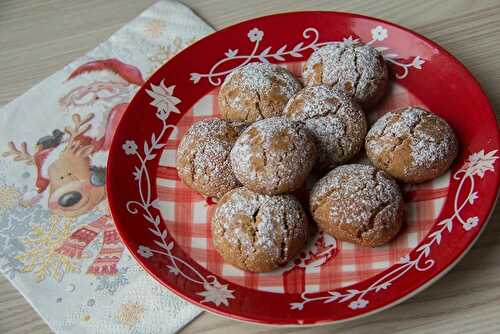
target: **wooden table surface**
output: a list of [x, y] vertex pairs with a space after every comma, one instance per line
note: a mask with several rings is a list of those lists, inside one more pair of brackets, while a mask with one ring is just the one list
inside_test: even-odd
[[[463, 333], [500, 333], [500, 211], [497, 207], [483, 235], [467, 256], [444, 278], [417, 296], [391, 309], [370, 317], [341, 325], [301, 329], [280, 329], [241, 323], [204, 313], [185, 328], [181, 333], [333, 333]], [[445, 1], [337, 1], [305, 0], [289, 1], [265, 0], [260, 1], [242, 0], [186, 0], [185, 2], [214, 27], [218, 29], [249, 18], [285, 11], [302, 10], [332, 10], [353, 12], [385, 19], [412, 29], [436, 41], [463, 62], [479, 81], [489, 97], [498, 118], [500, 107], [500, 0], [475, 1], [467, 0]], [[86, 0], [0, 0], [0, 105], [7, 103], [47, 76], [107, 39], [109, 35], [150, 5], [153, 1]], [[23, 298], [4, 278], [0, 276], [0, 334], [25, 333], [50, 333], [51, 331]]]

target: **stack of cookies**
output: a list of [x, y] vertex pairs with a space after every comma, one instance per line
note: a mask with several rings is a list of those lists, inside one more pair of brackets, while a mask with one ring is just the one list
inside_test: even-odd
[[[316, 50], [305, 64], [301, 81], [284, 68], [271, 64], [251, 63], [237, 69], [227, 76], [219, 94], [220, 111], [223, 119], [204, 120], [193, 124], [180, 143], [177, 154], [177, 171], [186, 185], [206, 196], [219, 198], [212, 222], [212, 234], [215, 248], [227, 262], [245, 271], [258, 272], [272, 271], [295, 257], [305, 246], [312, 230], [306, 212], [294, 193], [308, 191], [307, 211], [319, 229], [341, 240], [372, 247], [383, 245], [393, 239], [400, 230], [404, 216], [404, 202], [398, 181], [412, 183], [427, 181], [444, 173], [456, 157], [458, 148], [456, 137], [450, 127], [444, 120], [428, 111], [412, 106], [385, 114], [368, 130], [365, 113], [381, 99], [388, 85], [388, 70], [384, 59], [376, 49], [362, 44], [348, 45], [337, 43]], [[349, 163], [364, 148], [373, 166]], [[310, 189], [304, 185], [310, 180], [318, 180]]]

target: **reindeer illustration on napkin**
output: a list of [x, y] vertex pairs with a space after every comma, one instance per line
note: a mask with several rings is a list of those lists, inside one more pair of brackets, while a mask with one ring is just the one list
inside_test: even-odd
[[[34, 148], [30, 150], [26, 141], [19, 144], [9, 141], [7, 151], [2, 155], [29, 165], [33, 165], [37, 175], [34, 188], [24, 194], [21, 203], [25, 206], [31, 206], [37, 203], [44, 205], [54, 214], [70, 218], [78, 217], [90, 212], [106, 201], [105, 183], [107, 152], [111, 143], [112, 136], [120, 119], [128, 104], [128, 99], [133, 91], [144, 82], [141, 73], [136, 67], [124, 63], [116, 59], [107, 59], [88, 62], [76, 68], [64, 83], [65, 92], [59, 102], [62, 112], [71, 114], [71, 123], [61, 129], [49, 130], [47, 135], [30, 144]], [[90, 223], [78, 226], [57, 250], [61, 254], [74, 258], [80, 258], [85, 248], [102, 232], [103, 240], [99, 253], [87, 270], [87, 274], [110, 275], [117, 273], [117, 266], [124, 249], [109, 215], [105, 214]]]

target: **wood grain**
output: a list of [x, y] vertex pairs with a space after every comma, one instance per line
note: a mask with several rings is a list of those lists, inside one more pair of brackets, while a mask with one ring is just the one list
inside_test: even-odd
[[[215, 333], [230, 332], [235, 334], [252, 333], [433, 333], [500, 333], [500, 209], [497, 207], [483, 235], [467, 256], [446, 276], [427, 290], [398, 306], [368, 318], [334, 326], [280, 329], [241, 323], [205, 313], [186, 327], [181, 333]], [[284, 11], [307, 10], [332, 10], [353, 12], [373, 16], [406, 26], [432, 39], [447, 49], [465, 64], [476, 77], [487, 94], [498, 116], [500, 109], [500, 23], [500, 0], [473, 1], [467, 0], [445, 1], [361, 1], [291, 0], [287, 1], [267, 0], [252, 1], [244, 0], [185, 0], [187, 4], [217, 29], [245, 19]], [[0, 105], [7, 103], [44, 78], [107, 39], [109, 35], [150, 5], [153, 1], [88, 0], [0, 0]], [[49, 329], [22, 297], [4, 278], [0, 276], [0, 333], [51, 333]]]

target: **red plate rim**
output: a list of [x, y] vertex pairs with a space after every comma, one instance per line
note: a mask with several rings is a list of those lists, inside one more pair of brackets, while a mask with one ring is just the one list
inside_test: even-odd
[[[109, 206], [118, 231], [124, 243], [143, 268], [162, 284], [181, 297], [209, 311], [232, 318], [244, 321], [276, 325], [301, 325], [324, 324], [349, 320], [375, 313], [404, 301], [425, 288], [449, 271], [466, 253], [472, 246], [486, 226], [487, 219], [492, 213], [499, 186], [498, 164], [494, 164], [497, 157], [493, 154], [492, 168], [483, 170], [483, 174], [487, 174], [488, 182], [482, 182], [480, 190], [485, 190], [486, 195], [482, 197], [481, 212], [472, 211], [478, 218], [477, 227], [465, 235], [460, 234], [461, 245], [451, 250], [452, 254], [428, 271], [422, 269], [420, 277], [414, 277], [405, 284], [399, 283], [398, 290], [370, 300], [371, 305], [350, 309], [343, 304], [332, 303], [327, 306], [321, 302], [317, 303], [311, 302], [312, 306], [297, 313], [289, 308], [294, 301], [298, 302], [298, 296], [288, 295], [281, 295], [282, 303], [289, 311], [290, 315], [280, 311], [281, 316], [255, 314], [244, 308], [236, 310], [229, 301], [229, 305], [202, 302], [202, 296], [188, 292], [184, 282], [184, 289], [178, 279], [177, 284], [165, 280], [162, 276], [166, 274], [158, 270], [155, 263], [137, 254], [137, 242], [133, 240], [127, 225], [133, 223], [139, 226], [140, 216], [131, 217], [125, 210], [124, 192], [128, 189], [122, 176], [133, 171], [131, 166], [125, 162], [122, 146], [125, 139], [130, 139], [128, 131], [133, 127], [126, 124], [138, 116], [132, 116], [137, 109], [145, 109], [144, 102], [145, 91], [151, 84], [160, 82], [168, 68], [175, 66], [180, 59], [193, 55], [192, 51], [217, 38], [234, 30], [248, 29], [261, 24], [265, 21], [278, 21], [295, 16], [326, 15], [346, 20], [359, 19], [369, 21], [404, 32], [432, 47], [456, 68], [465, 81], [470, 82], [469, 88], [474, 89], [475, 98], [482, 108], [481, 113], [490, 136], [488, 143], [484, 143], [487, 155], [500, 147], [495, 115], [485, 95], [477, 81], [462, 64], [449, 53], [434, 42], [408, 29], [386, 21], [362, 15], [339, 12], [317, 11], [303, 11], [276, 14], [249, 20], [227, 27], [198, 41], [178, 54], [154, 73], [140, 89], [132, 100], [119, 125], [112, 143], [109, 156], [107, 172], [107, 187]], [[463, 164], [473, 161], [462, 151], [459, 160], [453, 167], [451, 176], [456, 176], [465, 168]], [[443, 210], [436, 221], [444, 222], [450, 214], [450, 195], [446, 200]], [[355, 284], [365, 286], [383, 276], [392, 267], [369, 279]], [[268, 295], [269, 303], [275, 308], [277, 300], [273, 293], [254, 292], [260, 296]], [[414, 253], [435, 230], [436, 224], [429, 233], [409, 255]], [[222, 284], [229, 284], [232, 289], [236, 284], [225, 281], [222, 277], [217, 277]], [[450, 194], [457, 190], [458, 184], [450, 185]], [[190, 108], [194, 101], [183, 106], [183, 112]], [[141, 129], [136, 129], [136, 136], [145, 136]], [[317, 305], [332, 309], [327, 312], [322, 311]], [[168, 87], [180, 80], [169, 80]], [[458, 236], [458, 226], [451, 234]], [[156, 193], [156, 185], [152, 184], [152, 193]], [[182, 250], [178, 250], [178, 256], [186, 255]], [[156, 179], [156, 170], [153, 170], [152, 180]], [[237, 292], [247, 289], [239, 286]], [[314, 296], [326, 293], [325, 292], [310, 294]], [[493, 132], [491, 127], [492, 123], [496, 124]], [[200, 272], [208, 272], [202, 268], [198, 268]], [[344, 291], [350, 287], [344, 287], [338, 290]], [[244, 298], [246, 292], [236, 298]], [[343, 306], [335, 307], [331, 304]], [[153, 162], [158, 160], [157, 156]]]

